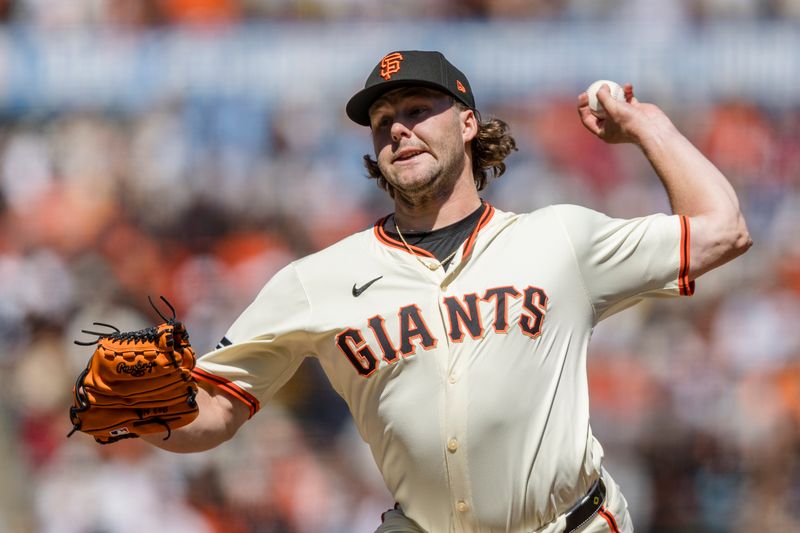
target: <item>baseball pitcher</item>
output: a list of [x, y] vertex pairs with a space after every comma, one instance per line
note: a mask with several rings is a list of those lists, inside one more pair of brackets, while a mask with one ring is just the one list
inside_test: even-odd
[[393, 198], [395, 210], [369, 228], [283, 268], [266, 285], [225, 334], [217, 349], [198, 358], [190, 373], [200, 386], [192, 397], [200, 412], [171, 426], [165, 413], [141, 435], [150, 443], [175, 452], [203, 451], [226, 441], [288, 381], [306, 357], [317, 358], [335, 390], [343, 397], [397, 505], [376, 519], [377, 532], [516, 532], [633, 532], [624, 494], [603, 466], [603, 449], [590, 430], [586, 359], [591, 332], [598, 322], [646, 298], [693, 294], [695, 278], [745, 252], [751, 243], [734, 191], [724, 176], [681, 134], [657, 106], [637, 101], [629, 84], [621, 101], [612, 97], [606, 85], [596, 94], [605, 111], [601, 117], [590, 108], [586, 92], [578, 96], [578, 117], [590, 132], [605, 142], [637, 144], [665, 187], [674, 215], [659, 214], [622, 220], [577, 205], [554, 205], [529, 213], [507, 213], [481, 199], [480, 191], [505, 171], [505, 157], [517, 148], [505, 122], [480, 118], [468, 78], [437, 51], [395, 51], [379, 59], [362, 89], [347, 102], [346, 112], [353, 121], [369, 128], [374, 152], [364, 158], [368, 173]]

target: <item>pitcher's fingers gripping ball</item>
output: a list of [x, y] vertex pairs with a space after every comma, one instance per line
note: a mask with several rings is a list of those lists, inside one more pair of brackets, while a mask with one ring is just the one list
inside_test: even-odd
[[611, 95], [614, 99], [621, 101], [626, 101], [630, 102], [632, 95], [632, 87], [628, 84], [627, 90], [614, 81], [606, 80], [598, 80], [593, 83], [587, 88], [586, 92], [589, 98], [589, 106], [592, 112], [597, 116], [602, 118], [605, 117], [605, 109], [597, 97], [597, 93], [604, 84], [608, 87]]
[[69, 412], [73, 429], [68, 436], [78, 431], [92, 435], [98, 443], [106, 444], [141, 435], [166, 431], [168, 439], [172, 430], [184, 426], [196, 418], [199, 412], [196, 401], [197, 385], [190, 374], [195, 365], [195, 354], [188, 340], [188, 334], [183, 324], [175, 319], [175, 309], [162, 297], [174, 316], [169, 320], [149, 301], [164, 322], [159, 325], [132, 332], [122, 332], [113, 326], [98, 322], [93, 323], [113, 330], [109, 332], [81, 331], [99, 338], [90, 342], [74, 341], [80, 345], [96, 345], [85, 370], [79, 375], [73, 390], [73, 404]]

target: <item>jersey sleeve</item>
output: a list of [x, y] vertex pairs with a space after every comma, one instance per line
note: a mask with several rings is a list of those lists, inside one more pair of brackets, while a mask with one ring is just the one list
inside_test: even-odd
[[279, 272], [267, 283], [247, 309], [236, 319], [215, 350], [200, 357], [193, 372], [195, 378], [213, 385], [245, 403], [250, 408], [250, 417], [289, 380], [309, 353], [307, 326], [310, 315], [310, 305], [294, 264], [290, 264]]
[[570, 205], [561, 205], [554, 208], [571, 244], [586, 292], [595, 312], [595, 319], [599, 321], [648, 297], [691, 295], [694, 291], [694, 282], [689, 280], [689, 251], [690, 235], [689, 220], [686, 216], [659, 214], [630, 219], [616, 219], [587, 208]]

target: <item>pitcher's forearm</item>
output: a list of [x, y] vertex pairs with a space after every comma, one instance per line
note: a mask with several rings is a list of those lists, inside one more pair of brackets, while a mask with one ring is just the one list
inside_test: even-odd
[[187, 426], [172, 431], [167, 439], [167, 432], [150, 434], [141, 436], [144, 440], [153, 445], [164, 450], [176, 453], [195, 453], [209, 450], [230, 439], [234, 433], [230, 434], [216, 431], [208, 431], [196, 430], [193, 426], [194, 422]]
[[199, 410], [198, 417], [192, 422], [184, 427], [173, 430], [166, 440], [167, 432], [145, 435], [141, 437], [149, 443], [164, 450], [177, 453], [192, 453], [205, 451], [213, 448], [233, 437], [238, 429], [249, 418], [249, 411], [246, 406], [212, 388], [205, 388], [202, 384], [198, 390], [197, 399]]

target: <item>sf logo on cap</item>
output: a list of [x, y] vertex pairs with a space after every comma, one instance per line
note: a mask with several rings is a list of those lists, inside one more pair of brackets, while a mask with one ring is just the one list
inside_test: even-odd
[[391, 79], [391, 75], [400, 71], [400, 63], [403, 59], [403, 57], [398, 51], [385, 56], [380, 63], [381, 68], [380, 75], [382, 77], [387, 81]]

